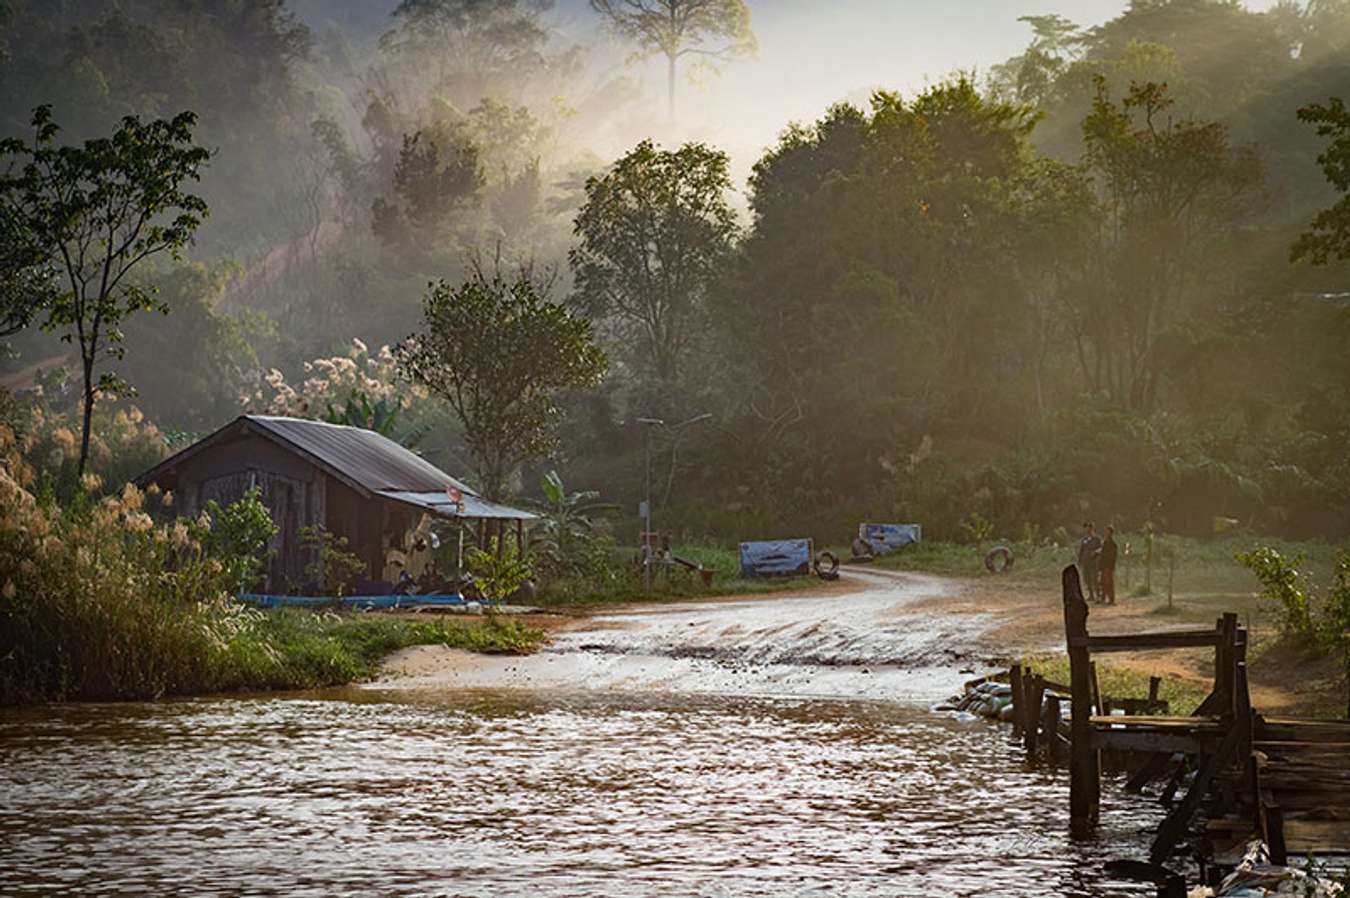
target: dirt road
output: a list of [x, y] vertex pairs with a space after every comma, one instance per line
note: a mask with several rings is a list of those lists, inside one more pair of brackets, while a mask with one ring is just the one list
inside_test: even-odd
[[843, 586], [814, 592], [626, 607], [597, 614], [557, 633], [550, 647], [529, 658], [486, 657], [435, 647], [418, 647], [394, 655], [378, 688], [500, 687], [504, 688], [634, 690], [755, 695], [832, 696], [926, 703], [950, 693], [963, 672], [987, 664], [982, 634], [996, 623], [994, 618], [975, 614], [948, 615], [931, 606], [955, 595], [959, 584], [946, 578], [885, 571], [848, 571]]

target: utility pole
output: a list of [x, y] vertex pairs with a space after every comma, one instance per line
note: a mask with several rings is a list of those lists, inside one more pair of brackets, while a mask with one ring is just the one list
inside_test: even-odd
[[640, 510], [644, 521], [643, 548], [644, 580], [644, 590], [649, 592], [651, 587], [651, 568], [654, 552], [649, 541], [653, 538], [652, 521], [651, 472], [652, 460], [652, 443], [654, 430], [658, 428], [665, 429], [677, 436], [688, 426], [709, 420], [714, 416], [710, 413], [702, 413], [674, 425], [667, 426], [663, 419], [647, 417], [637, 419], [637, 423], [648, 426], [645, 465], [645, 499]]

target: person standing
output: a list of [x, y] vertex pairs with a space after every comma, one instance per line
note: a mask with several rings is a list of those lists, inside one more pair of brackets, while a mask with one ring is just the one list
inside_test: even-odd
[[1103, 541], [1095, 534], [1095, 528], [1093, 523], [1089, 521], [1084, 524], [1084, 535], [1080, 542], [1078, 550], [1078, 565], [1080, 578], [1087, 591], [1087, 598], [1091, 601], [1097, 601], [1097, 580], [1099, 556]]
[[1102, 601], [1108, 604], [1115, 604], [1116, 599], [1115, 588], [1115, 569], [1118, 556], [1118, 546], [1114, 539], [1114, 526], [1108, 525], [1105, 529], [1099, 556], [1100, 579], [1101, 583], [1100, 594]]

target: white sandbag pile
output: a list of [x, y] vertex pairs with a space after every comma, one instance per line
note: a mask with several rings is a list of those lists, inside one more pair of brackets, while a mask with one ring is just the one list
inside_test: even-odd
[[986, 681], [973, 686], [962, 696], [954, 696], [935, 706], [933, 710], [962, 712], [973, 716], [1005, 721], [1011, 721], [1013, 716], [1012, 688], [1009, 684], [992, 681]]

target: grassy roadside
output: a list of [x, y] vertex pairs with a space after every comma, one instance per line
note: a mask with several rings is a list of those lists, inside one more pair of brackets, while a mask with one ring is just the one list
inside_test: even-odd
[[675, 600], [702, 597], [720, 597], [774, 593], [820, 587], [823, 582], [818, 577], [746, 578], [740, 576], [738, 552], [734, 550], [704, 545], [685, 545], [672, 548], [674, 555], [713, 572], [712, 582], [706, 585], [697, 573], [679, 565], [672, 565], [666, 570], [655, 569], [650, 591], [644, 585], [641, 569], [636, 560], [638, 549], [630, 547], [615, 548], [604, 571], [590, 576], [562, 577], [553, 578], [546, 583], [533, 603], [545, 607], [565, 607], [580, 608], [613, 604]]
[[[1109, 698], [1144, 698], [1148, 696], [1150, 674], [1133, 668], [1099, 660], [1097, 664], [1098, 682], [1103, 695]], [[1169, 703], [1169, 714], [1188, 715], [1208, 696], [1210, 690], [1202, 680], [1163, 675], [1158, 696]], [[1019, 661], [1047, 679], [1062, 684], [1071, 682], [1068, 656], [1043, 654], [1024, 657]]]
[[[1305, 555], [1303, 567], [1315, 581], [1325, 582], [1331, 575], [1338, 547], [1319, 541], [1294, 541], [1248, 534], [1236, 534], [1206, 539], [1159, 534], [1153, 537], [1151, 566], [1147, 560], [1147, 538], [1143, 533], [1119, 533], [1116, 537], [1121, 553], [1117, 571], [1117, 594], [1137, 598], [1155, 597], [1165, 603], [1170, 586], [1174, 599], [1178, 595], [1217, 594], [1251, 596], [1260, 587], [1252, 573], [1233, 556], [1258, 546], [1270, 546], [1289, 556]], [[873, 564], [887, 568], [953, 576], [1006, 577], [1019, 578], [1055, 574], [1076, 560], [1076, 544], [1037, 543], [988, 541], [979, 546], [937, 542], [922, 542], [876, 560]], [[983, 565], [984, 553], [999, 545], [1010, 547], [1016, 560], [1009, 575], [990, 575]]]
[[[1261, 597], [1258, 579], [1233, 556], [1259, 545], [1272, 545], [1288, 556], [1304, 555], [1301, 568], [1317, 584], [1329, 582], [1338, 547], [1318, 542], [1296, 542], [1239, 534], [1202, 540], [1169, 536], [1155, 536], [1153, 570], [1145, 570], [1140, 533], [1117, 535], [1122, 549], [1128, 542], [1134, 551], [1117, 566], [1117, 606], [1091, 606], [1090, 628], [1097, 633], [1141, 632], [1182, 627], [1210, 627], [1223, 612], [1235, 612], [1252, 639], [1249, 655], [1254, 701], [1269, 712], [1331, 717], [1344, 715], [1346, 686], [1338, 658], [1303, 640], [1280, 632], [1276, 602]], [[983, 552], [973, 546], [928, 542], [875, 561], [881, 567], [962, 578], [971, 592], [963, 610], [995, 612], [1002, 621], [994, 635], [994, 650], [1011, 658], [1021, 657], [1052, 680], [1067, 682], [1067, 657], [1044, 647], [1063, 644], [1059, 571], [1074, 561], [1075, 546], [1008, 544], [1017, 560], [1010, 574], [990, 574], [983, 566]], [[1097, 660], [1104, 693], [1121, 697], [1145, 697], [1151, 673], [1163, 677], [1162, 695], [1177, 713], [1189, 713], [1207, 693], [1212, 677], [1212, 654], [1199, 649], [1115, 655]]]
[[264, 613], [248, 633], [230, 642], [214, 663], [211, 688], [222, 691], [294, 689], [339, 685], [373, 678], [387, 654], [412, 645], [440, 645], [488, 654], [532, 654], [545, 639], [544, 631], [526, 627], [516, 620], [495, 615], [473, 621], [437, 619], [419, 622], [372, 613], [360, 614], [316, 613], [298, 609], [277, 609]]

